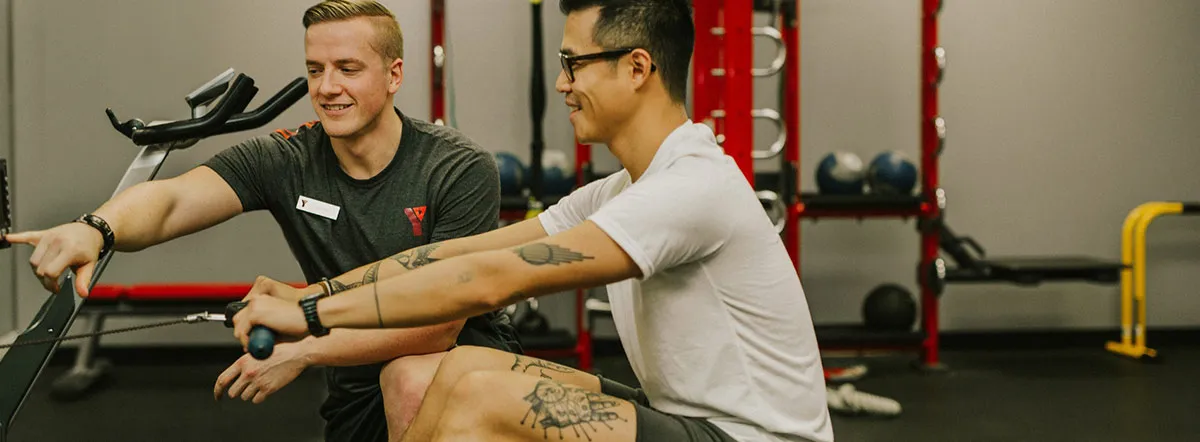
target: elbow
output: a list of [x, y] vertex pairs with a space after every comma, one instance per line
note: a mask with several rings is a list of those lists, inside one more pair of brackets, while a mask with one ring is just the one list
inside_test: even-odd
[[514, 273], [505, 269], [496, 262], [500, 261], [490, 252], [473, 254], [469, 258], [473, 260], [472, 266], [476, 275], [472, 285], [469, 310], [480, 314], [501, 309], [522, 297], [518, 279], [510, 276]]

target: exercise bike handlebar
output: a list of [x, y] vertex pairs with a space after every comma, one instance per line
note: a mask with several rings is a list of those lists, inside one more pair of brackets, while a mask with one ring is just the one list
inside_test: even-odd
[[215, 135], [237, 132], [260, 127], [272, 120], [300, 99], [306, 92], [306, 82], [303, 77], [297, 78], [253, 111], [242, 113], [259, 90], [254, 85], [254, 80], [243, 74], [239, 74], [233, 81], [224, 99], [214, 107], [212, 111], [202, 117], [149, 126], [137, 118], [121, 124], [110, 108], [106, 112], [114, 128], [131, 139], [137, 145], [141, 146], [209, 137]]
[[111, 109], [105, 110], [114, 128], [131, 139], [135, 144], [140, 146], [198, 138], [202, 138], [218, 128], [235, 114], [245, 109], [257, 91], [253, 84], [253, 79], [240, 73], [233, 81], [229, 91], [224, 99], [212, 111], [203, 117], [166, 123], [147, 127], [141, 120], [135, 119], [121, 124]]
[[252, 112], [238, 114], [229, 118], [227, 122], [209, 135], [217, 135], [242, 131], [261, 127], [274, 119], [304, 96], [307, 92], [307, 80], [303, 77], [298, 77], [265, 102], [258, 108]]

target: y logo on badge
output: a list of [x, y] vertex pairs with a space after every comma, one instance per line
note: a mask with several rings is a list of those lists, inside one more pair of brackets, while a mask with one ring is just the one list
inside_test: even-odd
[[405, 212], [411, 222], [413, 230], [413, 235], [418, 237], [422, 236], [422, 224], [427, 208], [426, 206], [418, 206], [420, 207], [406, 208]]
[[298, 199], [296, 208], [302, 211], [327, 218], [331, 220], [337, 220], [340, 209], [338, 206], [301, 195]]

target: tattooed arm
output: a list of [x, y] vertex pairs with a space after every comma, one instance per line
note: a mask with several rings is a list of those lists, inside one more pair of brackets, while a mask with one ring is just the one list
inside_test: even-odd
[[[431, 353], [445, 350], [453, 344], [465, 321], [461, 318], [418, 328], [383, 330], [336, 330], [321, 339], [308, 338], [299, 342], [299, 354], [307, 365], [326, 366], [354, 366], [386, 361], [402, 355]], [[330, 280], [334, 293], [340, 293], [373, 283], [378, 280], [406, 273], [437, 261], [479, 250], [509, 247], [546, 235], [537, 219], [529, 220], [483, 234], [440, 242], [407, 250], [377, 262], [365, 265]], [[322, 291], [318, 283], [303, 290], [290, 291], [293, 303], [305, 295]]]
[[[540, 296], [577, 288], [591, 287], [640, 276], [642, 272], [624, 250], [595, 224], [588, 221], [567, 231], [514, 248], [472, 253], [436, 261], [418, 269], [350, 290], [318, 302], [318, 314], [326, 328], [345, 328], [421, 327], [470, 317], [500, 308], [524, 298]], [[265, 325], [283, 334], [304, 335], [307, 331], [301, 310], [296, 304], [263, 297], [253, 297], [244, 311], [235, 317], [235, 334], [245, 345], [247, 333], [252, 325]]]
[[[339, 293], [410, 271], [436, 261], [471, 253], [512, 247], [544, 237], [546, 233], [537, 219], [530, 219], [506, 227], [477, 235], [444, 241], [403, 251], [386, 259], [359, 267], [335, 278], [329, 278], [335, 293]], [[317, 285], [313, 285], [304, 294], [314, 293], [321, 288]]]

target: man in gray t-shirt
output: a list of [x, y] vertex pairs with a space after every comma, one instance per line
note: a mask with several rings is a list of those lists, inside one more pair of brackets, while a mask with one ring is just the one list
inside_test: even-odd
[[[380, 173], [363, 180], [350, 176], [342, 169], [320, 122], [312, 122], [293, 130], [284, 129], [252, 139], [221, 152], [205, 163], [232, 187], [246, 212], [267, 209], [278, 223], [309, 284], [319, 283], [322, 278], [342, 275], [367, 264], [389, 259], [408, 267], [422, 264], [406, 256], [393, 256], [407, 249], [490, 231], [497, 225], [499, 209], [499, 178], [492, 156], [455, 130], [406, 117], [397, 109], [403, 129], [397, 152]], [[395, 342], [414, 334], [408, 333], [387, 340], [378, 335], [364, 334], [308, 340], [293, 344], [279, 344], [269, 360], [261, 362], [245, 355], [218, 378], [218, 386], [233, 395], [252, 398], [261, 390], [278, 390], [272, 384], [290, 382], [306, 365], [325, 365], [329, 395], [320, 412], [327, 422], [327, 440], [380, 440], [388, 434], [380, 375], [387, 360], [373, 362], [373, 353], [388, 359], [405, 354], [440, 353], [450, 347], [428, 347], [440, 339], [425, 332], [429, 342]], [[520, 351], [506, 315], [496, 313], [468, 319], [453, 344], [485, 346], [513, 352]], [[348, 276], [333, 279], [336, 292], [370, 280]], [[434, 329], [444, 338], [456, 330], [453, 324]], [[253, 380], [245, 373], [260, 371]], [[403, 406], [417, 407], [412, 400]]]
[[[69, 267], [77, 274], [76, 291], [85, 297], [101, 250], [134, 252], [214, 226], [247, 211], [269, 210], [278, 223], [310, 286], [301, 290], [261, 276], [250, 291], [294, 299], [322, 290], [341, 291], [428, 264], [435, 243], [494, 229], [499, 211], [499, 176], [492, 157], [457, 131], [405, 117], [392, 104], [403, 80], [403, 38], [394, 14], [373, 0], [325, 0], [304, 11], [304, 51], [310, 101], [319, 121], [253, 138], [221, 152], [203, 165], [178, 176], [142, 183], [121, 192], [82, 219], [45, 230], [10, 234], [7, 241], [36, 247], [29, 261], [46, 290], [58, 291], [58, 279]], [[327, 441], [382, 441], [399, 438], [411, 422], [442, 359], [455, 344], [471, 344], [520, 353], [512, 328], [504, 316], [493, 312], [476, 317], [413, 329], [338, 332], [322, 338], [277, 345], [270, 359], [259, 361], [245, 355], [217, 377], [213, 396], [227, 395], [258, 403], [288, 384], [309, 366], [326, 366], [329, 395], [321, 409]], [[404, 253], [417, 246], [419, 253]]]

